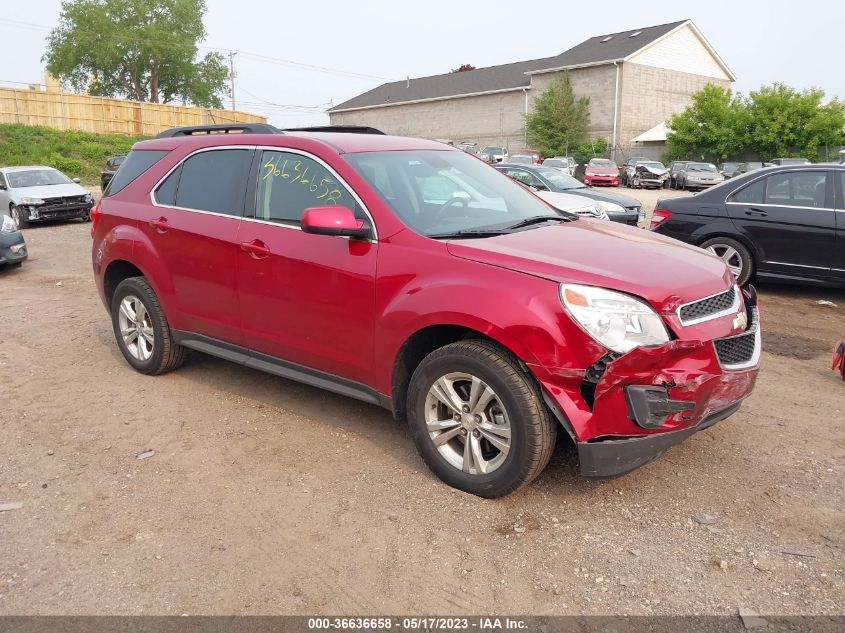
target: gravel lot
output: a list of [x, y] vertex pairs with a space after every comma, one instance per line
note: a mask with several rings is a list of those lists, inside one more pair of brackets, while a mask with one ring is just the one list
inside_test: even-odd
[[[89, 225], [67, 223], [26, 230], [31, 258], [21, 269], [0, 271], [0, 383], [3, 387], [0, 427], [0, 502], [21, 502], [23, 507], [0, 512], [0, 614], [397, 614], [401, 613], [668, 614], [736, 614], [740, 608], [775, 614], [842, 614], [845, 601], [845, 535], [843, 477], [845, 470], [845, 385], [829, 368], [831, 343], [845, 332], [845, 292], [777, 286], [761, 287], [766, 351], [757, 390], [735, 416], [697, 435], [644, 468], [612, 482], [590, 482], [579, 477], [573, 450], [562, 441], [547, 472], [527, 489], [500, 501], [481, 500], [443, 486], [424, 466], [403, 426], [381, 409], [197, 354], [180, 371], [154, 379], [134, 373], [120, 356], [91, 278]], [[149, 448], [155, 453], [145, 460], [135, 457]]]

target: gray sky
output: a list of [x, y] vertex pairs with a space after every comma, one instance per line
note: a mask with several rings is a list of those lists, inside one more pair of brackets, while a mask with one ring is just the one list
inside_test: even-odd
[[[334, 0], [304, 4], [263, 0], [207, 0], [205, 47], [240, 51], [236, 59], [238, 109], [266, 115], [276, 126], [291, 126], [327, 123], [324, 109], [387, 81], [446, 72], [466, 62], [479, 67], [555, 55], [592, 36], [691, 18], [738, 78], [734, 88], [744, 93], [778, 80], [797, 88], [820, 87], [831, 97], [845, 98], [845, 73], [841, 72], [845, 3], [840, 0], [712, 0], [683, 3], [646, 3], [660, 11], [631, 10], [636, 4], [614, 0], [603, 2], [599, 12], [595, 3], [536, 2], [524, 5], [496, 0], [431, 0], [407, 9], [403, 2], [380, 0], [356, 3]], [[41, 58], [49, 28], [57, 24], [61, 0], [28, 0], [0, 17], [0, 57], [6, 61], [0, 71], [0, 84], [41, 82], [44, 70]]]

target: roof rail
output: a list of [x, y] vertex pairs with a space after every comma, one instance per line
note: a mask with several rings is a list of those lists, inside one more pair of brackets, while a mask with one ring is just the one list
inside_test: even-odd
[[239, 133], [248, 134], [279, 134], [280, 130], [271, 125], [262, 123], [230, 123], [226, 124], [217, 124], [181, 127], [172, 128], [158, 134], [155, 138], [170, 138], [184, 136]]
[[384, 135], [384, 132], [375, 128], [367, 126], [341, 125], [329, 125], [325, 126], [320, 126], [293, 128], [286, 128], [281, 131], [296, 132], [321, 132], [340, 133], [371, 134]]

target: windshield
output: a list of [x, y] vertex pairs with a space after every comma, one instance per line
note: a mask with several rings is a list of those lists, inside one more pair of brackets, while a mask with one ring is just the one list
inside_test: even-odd
[[661, 163], [657, 161], [643, 161], [636, 164], [639, 166], [643, 166], [655, 169], [661, 170], [665, 170], [665, 166]]
[[716, 167], [712, 164], [700, 163], [690, 163], [687, 167], [688, 171], [716, 172], [717, 171]]
[[43, 186], [67, 184], [71, 184], [73, 181], [59, 171], [52, 169], [35, 169], [31, 170], [8, 172], [6, 175], [8, 186], [12, 188], [25, 188]]
[[594, 159], [589, 160], [589, 166], [593, 167], [606, 168], [616, 168], [616, 164], [612, 161], [607, 159]]
[[723, 171], [732, 171], [738, 168], [739, 164], [740, 163], [724, 163], [722, 167]]
[[444, 235], [470, 231], [501, 230], [530, 218], [545, 217], [560, 217], [554, 210], [510, 178], [464, 152], [427, 150], [423, 151], [394, 151], [354, 153], [343, 156], [403, 222], [419, 233], [427, 236]]
[[561, 190], [576, 189], [586, 187], [583, 183], [570, 175], [555, 169], [536, 169], [536, 173], [553, 184], [556, 190]]
[[483, 150], [482, 149], [482, 153], [494, 155], [503, 155], [503, 150], [500, 148], [492, 147], [488, 147]]

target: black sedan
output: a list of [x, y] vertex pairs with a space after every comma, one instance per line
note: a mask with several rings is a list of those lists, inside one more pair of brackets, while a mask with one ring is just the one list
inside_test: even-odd
[[541, 166], [532, 166], [517, 164], [500, 163], [494, 166], [500, 171], [528, 185], [540, 190], [574, 194], [595, 200], [601, 205], [612, 221], [623, 223], [635, 226], [644, 219], [644, 213], [640, 201], [631, 197], [609, 192], [601, 191], [588, 187], [573, 177], [557, 169]]
[[9, 266], [20, 266], [23, 261], [27, 259], [28, 255], [26, 246], [23, 235], [17, 226], [16, 222], [7, 213], [0, 215], [0, 267]]
[[771, 167], [744, 174], [690, 197], [658, 200], [651, 223], [653, 231], [702, 247], [724, 260], [741, 285], [754, 278], [840, 286], [845, 285], [845, 165], [803, 165]]

